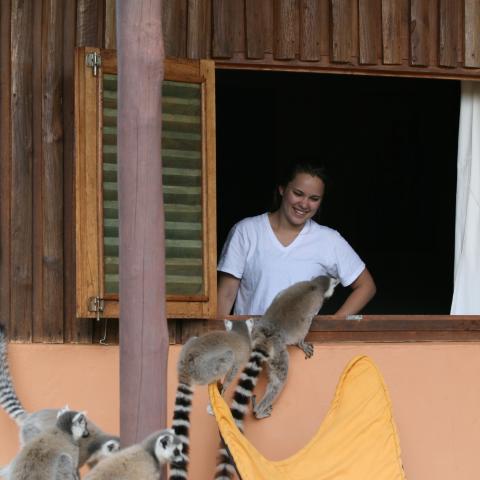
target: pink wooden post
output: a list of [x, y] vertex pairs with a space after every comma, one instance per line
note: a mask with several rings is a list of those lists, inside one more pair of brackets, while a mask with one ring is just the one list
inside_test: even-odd
[[119, 176], [120, 242], [120, 381], [121, 406], [120, 411], [122, 445], [129, 445], [142, 439], [155, 430], [166, 426], [166, 403], [168, 336], [165, 297], [165, 255], [161, 152], [161, 87], [164, 74], [164, 53], [161, 16], [162, 1], [158, 0], [117, 0], [118, 94], [118, 154]]

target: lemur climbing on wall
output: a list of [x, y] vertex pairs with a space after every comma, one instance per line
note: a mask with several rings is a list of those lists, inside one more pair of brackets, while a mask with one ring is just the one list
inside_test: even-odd
[[[302, 281], [294, 284], [278, 293], [263, 316], [255, 320], [251, 334], [252, 342], [252, 352], [248, 362], [241, 374], [238, 384], [235, 390], [231, 406], [231, 413], [239, 429], [243, 431], [243, 421], [251, 398], [254, 405], [253, 412], [257, 418], [264, 418], [271, 414], [273, 404], [283, 388], [287, 377], [289, 360], [287, 346], [296, 345], [304, 352], [307, 359], [313, 355], [314, 348], [311, 343], [305, 342], [305, 338], [310, 328], [313, 318], [319, 311], [325, 299], [331, 296], [337, 283], [335, 279], [325, 276], [320, 276], [308, 281]], [[223, 446], [220, 450], [215, 479], [220, 480], [231, 479], [235, 471], [227, 451]], [[268, 371], [268, 381], [265, 393], [262, 399], [258, 404], [254, 402], [253, 391], [265, 363]]]
[[177, 366], [178, 382], [172, 427], [175, 433], [181, 440], [183, 445], [182, 460], [173, 462], [170, 467], [170, 480], [183, 480], [187, 478], [189, 459], [189, 440], [190, 416], [194, 387], [196, 385], [206, 385], [223, 379], [222, 394], [249, 358], [251, 349], [250, 338], [246, 324], [238, 322], [234, 331], [213, 331], [199, 337], [190, 338], [182, 348]]

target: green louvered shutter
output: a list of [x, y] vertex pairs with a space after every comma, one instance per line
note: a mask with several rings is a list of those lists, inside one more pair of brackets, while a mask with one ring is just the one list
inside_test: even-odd
[[[202, 214], [202, 126], [201, 85], [197, 83], [165, 81], [163, 85], [163, 116], [162, 141], [163, 178], [166, 242], [166, 295], [184, 295], [188, 296], [203, 295], [205, 291], [203, 273]], [[117, 75], [106, 73], [103, 77], [103, 185], [104, 259], [104, 291], [106, 295], [119, 294], [119, 230], [118, 197], [117, 134]]]

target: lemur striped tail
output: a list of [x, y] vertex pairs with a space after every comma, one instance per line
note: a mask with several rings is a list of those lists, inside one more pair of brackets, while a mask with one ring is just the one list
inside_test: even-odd
[[169, 476], [169, 480], [183, 480], [187, 479], [189, 459], [189, 440], [190, 414], [192, 405], [193, 391], [193, 386], [186, 383], [179, 382], [177, 389], [172, 426], [174, 432], [180, 439], [182, 443], [182, 454], [183, 460], [180, 462], [175, 462], [170, 465]]
[[[263, 364], [268, 360], [269, 354], [262, 348], [258, 347], [254, 347], [249, 360], [241, 374], [236, 388], [234, 393], [230, 410], [237, 426], [243, 433], [243, 421], [251, 398], [259, 376], [263, 368]], [[222, 441], [218, 456], [215, 478], [217, 480], [228, 480], [232, 479], [235, 472], [235, 469], [229, 454]]]
[[9, 416], [19, 424], [21, 423], [21, 419], [26, 413], [19, 400], [16, 394], [10, 374], [7, 356], [7, 342], [6, 338], [5, 327], [0, 324], [0, 406], [6, 411]]

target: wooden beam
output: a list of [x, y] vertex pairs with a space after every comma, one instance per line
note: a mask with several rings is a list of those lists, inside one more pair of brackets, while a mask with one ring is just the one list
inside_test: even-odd
[[40, 99], [42, 132], [41, 141], [41, 192], [43, 212], [40, 216], [41, 236], [42, 242], [39, 256], [42, 261], [41, 275], [42, 295], [41, 321], [34, 324], [34, 341], [47, 341], [53, 343], [64, 343], [64, 320], [63, 316], [64, 294], [63, 207], [63, 141], [64, 137], [63, 124], [63, 52], [64, 38], [63, 34], [64, 6], [63, 0], [44, 0], [43, 5], [41, 68], [41, 85], [43, 94]]
[[33, 3], [13, 0], [11, 6], [11, 74], [11, 143], [12, 147], [11, 158], [11, 236], [10, 240], [11, 298], [11, 323], [10, 338], [14, 340], [32, 341], [32, 313], [33, 267], [32, 251], [33, 243], [33, 198], [32, 194], [33, 182], [33, 112], [32, 107], [33, 87], [32, 82], [33, 46], [32, 38], [33, 24]]
[[76, 46], [103, 47], [104, 43], [105, 0], [77, 0], [77, 17]]
[[0, 63], [1, 67], [0, 72], [0, 143], [2, 147], [0, 151], [0, 219], [0, 243], [1, 247], [0, 260], [0, 322], [6, 325], [10, 325], [10, 287], [11, 283], [10, 276], [10, 247], [11, 229], [10, 217], [11, 199], [10, 195], [11, 177], [11, 107], [10, 103], [11, 93], [11, 59], [10, 55], [11, 41], [11, 0], [5, 0], [0, 9]]
[[[314, 318], [307, 339], [308, 341], [333, 343], [352, 342], [372, 342], [376, 343], [397, 342], [433, 342], [438, 341], [447, 342], [468, 342], [480, 340], [480, 315], [364, 315], [349, 320], [331, 315], [319, 315]], [[213, 319], [207, 322], [200, 320], [188, 322], [186, 332], [182, 324], [176, 341], [185, 342], [192, 335], [200, 335], [205, 332], [223, 328], [223, 316], [222, 319]], [[245, 320], [252, 316], [242, 315], [233, 315], [226, 318], [234, 321]]]
[[164, 73], [164, 48], [163, 44], [161, 2], [153, 0], [117, 1], [118, 89], [118, 138], [120, 245], [120, 396], [121, 444], [127, 445], [141, 440], [151, 432], [166, 425], [167, 364], [169, 339], [166, 317], [165, 288], [165, 258], [161, 150], [161, 89]]

